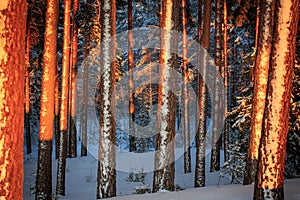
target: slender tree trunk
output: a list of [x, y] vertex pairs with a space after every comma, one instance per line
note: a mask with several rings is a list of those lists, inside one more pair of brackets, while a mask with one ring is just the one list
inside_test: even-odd
[[212, 114], [213, 125], [212, 130], [212, 145], [211, 156], [210, 171], [212, 172], [220, 170], [220, 156], [221, 136], [221, 132], [222, 128], [219, 121], [222, 113], [218, 112], [221, 110], [221, 98], [222, 100], [221, 94], [222, 92], [220, 87], [221, 83], [220, 76], [217, 75], [221, 73], [222, 61], [222, 14], [223, 0], [216, 0], [215, 3], [215, 56], [214, 54], [216, 68], [215, 68], [214, 87], [212, 102], [212, 106], [214, 107]]
[[134, 65], [133, 40], [133, 35], [132, 28], [133, 30], [132, 11], [132, 0], [128, 0], [128, 61], [129, 81], [129, 127], [130, 135], [129, 133], [130, 146], [129, 151], [132, 152], [136, 151], [136, 143], [134, 122], [135, 118], [134, 98], [134, 82], [133, 78], [134, 70]]
[[0, 170], [0, 199], [6, 199], [23, 200], [23, 180], [24, 176], [23, 163], [23, 145], [24, 139], [23, 135], [24, 131], [24, 97], [25, 99], [24, 88], [25, 45], [26, 31], [26, 20], [27, 6], [25, 0], [2, 0], [0, 4], [0, 78], [0, 125]]
[[224, 91], [224, 98], [225, 113], [224, 136], [223, 143], [224, 141], [224, 162], [225, 162], [229, 159], [228, 146], [229, 141], [230, 129], [229, 119], [227, 119], [228, 113], [228, 109], [229, 105], [228, 101], [229, 97], [228, 96], [229, 92], [228, 83], [229, 83], [228, 78], [228, 72], [229, 74], [228, 65], [228, 53], [227, 55], [228, 47], [228, 34], [227, 30], [228, 24], [228, 15], [227, 4], [227, 0], [224, 0]]
[[56, 65], [55, 72], [55, 100], [54, 104], [55, 109], [54, 122], [54, 126], [55, 144], [55, 158], [58, 159], [59, 155], [59, 133], [60, 135], [59, 128], [59, 115], [60, 105], [59, 88], [58, 71], [58, 65]]
[[[198, 1], [198, 41], [201, 41], [201, 45], [207, 52], [201, 56], [201, 47], [199, 46], [197, 54], [198, 54], [198, 67], [200, 70], [198, 73], [198, 125], [196, 135], [196, 159], [195, 174], [194, 187], [205, 187], [205, 164], [206, 140], [205, 142], [206, 134], [206, 125], [207, 103], [207, 90], [206, 86], [207, 76], [207, 66], [209, 57], [210, 41], [210, 33], [211, 11], [211, 6], [212, 0], [204, 0], [203, 27], [203, 32], [201, 28], [202, 20], [202, 5], [200, 1]], [[201, 31], [203, 33], [201, 36]]]
[[187, 44], [188, 40], [187, 35], [187, 29], [186, 25], [187, 21], [186, 14], [186, 0], [182, 0], [181, 3], [182, 3], [181, 8], [182, 6], [182, 27], [183, 31], [182, 36], [182, 54], [183, 64], [182, 68], [183, 72], [183, 93], [184, 113], [184, 172], [187, 173], [191, 173], [191, 163], [190, 144], [190, 129], [189, 108], [189, 95], [188, 86], [189, 82], [188, 69], [187, 65], [188, 63], [188, 49]]
[[287, 135], [289, 127], [289, 112], [291, 96], [293, 76], [293, 71], [295, 58], [296, 40], [299, 13], [298, 12], [299, 0], [277, 0], [275, 7], [275, 15], [272, 47], [271, 54], [268, 86], [265, 110], [263, 122], [261, 144], [259, 150], [259, 170], [255, 187], [254, 198], [255, 200], [278, 199], [284, 199], [284, 168], [286, 156], [286, 151]]
[[26, 46], [25, 65], [25, 124], [26, 142], [27, 154], [29, 154], [32, 152], [31, 143], [30, 121], [30, 80], [29, 76], [30, 66], [30, 44], [31, 46], [30, 39], [31, 39], [30, 36], [31, 32], [30, 31], [30, 24], [28, 19], [27, 21], [27, 27], [26, 42]]
[[64, 0], [64, 27], [63, 48], [62, 71], [62, 90], [61, 94], [60, 115], [60, 121], [59, 148], [59, 152], [57, 172], [57, 176], [56, 193], [60, 195], [65, 195], [65, 172], [66, 168], [67, 146], [67, 128], [68, 108], [69, 86], [69, 82], [70, 56], [70, 37], [71, 33], [70, 28], [70, 18], [71, 4], [71, 0]]
[[116, 32], [116, 0], [102, 0], [101, 7], [102, 30], [101, 39], [102, 44], [101, 47], [101, 65], [103, 68], [103, 72], [101, 77], [100, 92], [98, 99], [100, 114], [100, 134], [98, 162], [97, 195], [97, 199], [108, 198], [116, 196], [116, 125], [114, 113], [115, 106], [114, 103], [115, 74], [116, 66], [115, 60], [116, 52], [116, 42], [114, 37]]
[[79, 0], [73, 0], [73, 9], [72, 14], [73, 18], [73, 22], [72, 39], [71, 37], [72, 42], [70, 66], [70, 97], [69, 101], [70, 103], [69, 110], [70, 108], [69, 114], [70, 112], [69, 139], [69, 158], [73, 158], [77, 157], [77, 140], [76, 119], [76, 100], [77, 70], [77, 62], [78, 40], [78, 23], [76, 19], [76, 16], [78, 12], [79, 8]]
[[161, 31], [161, 40], [160, 63], [158, 98], [157, 127], [156, 141], [155, 162], [155, 168], [153, 182], [153, 193], [163, 189], [173, 191], [174, 189], [174, 178], [175, 168], [174, 164], [175, 154], [175, 112], [176, 100], [174, 95], [169, 88], [170, 87], [169, 83], [172, 78], [171, 67], [169, 61], [172, 58], [170, 46], [171, 46], [171, 34], [172, 24], [171, 20], [172, 18], [173, 0], [167, 0], [162, 2], [162, 13], [160, 21]]
[[[88, 95], [88, 65], [86, 64], [84, 64], [83, 75], [83, 83], [82, 102], [82, 106], [81, 125], [81, 156], [87, 156], [87, 121]], [[84, 57], [86, 60], [88, 53], [89, 55], [90, 44], [90, 40], [89, 36], [85, 36], [84, 47]], [[86, 12], [89, 12], [90, 10], [89, 5], [90, 7], [91, 1], [92, 0], [87, 0], [85, 6]]]
[[260, 4], [261, 10], [259, 18], [261, 18], [259, 26], [259, 37], [257, 53], [256, 58], [254, 90], [253, 93], [252, 118], [251, 122], [250, 135], [249, 146], [247, 158], [243, 184], [245, 185], [250, 184], [254, 181], [254, 176], [257, 170], [259, 145], [260, 145], [261, 135], [265, 105], [267, 89], [268, 78], [269, 70], [269, 65], [271, 53], [271, 48], [273, 37], [274, 18], [275, 4], [275, 0], [272, 1], [260, 0]]
[[37, 169], [36, 192], [36, 199], [52, 199], [52, 144], [53, 132], [54, 114], [55, 80], [55, 69], [57, 65], [57, 56], [56, 52], [57, 48], [57, 36], [59, 9], [59, 0], [48, 0], [47, 6], [46, 17], [45, 38], [44, 43], [43, 67], [41, 100], [40, 119], [39, 144], [38, 151], [38, 164]]

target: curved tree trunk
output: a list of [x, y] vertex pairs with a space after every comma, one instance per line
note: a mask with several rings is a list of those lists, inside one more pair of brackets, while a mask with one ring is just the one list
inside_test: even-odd
[[70, 37], [71, 33], [70, 28], [70, 20], [71, 0], [64, 0], [64, 27], [63, 48], [62, 71], [62, 90], [61, 94], [60, 115], [60, 123], [59, 146], [59, 152], [57, 172], [57, 176], [56, 193], [60, 195], [65, 195], [65, 172], [66, 168], [67, 146], [67, 129], [68, 107], [69, 87], [69, 83], [68, 78], [69, 80], [70, 58]]
[[264, 0], [260, 0], [260, 6], [261, 10], [259, 18], [260, 18], [259, 31], [260, 29], [257, 53], [256, 58], [254, 89], [253, 94], [253, 99], [250, 134], [249, 146], [247, 158], [243, 184], [245, 185], [250, 184], [254, 181], [254, 177], [257, 169], [258, 159], [258, 154], [261, 137], [261, 135], [265, 105], [266, 98], [268, 77], [269, 69], [269, 65], [271, 53], [271, 47], [273, 38], [274, 16], [275, 4], [275, 0], [271, 1]]
[[261, 144], [259, 150], [259, 170], [255, 187], [254, 200], [279, 199], [284, 199], [284, 168], [286, 156], [286, 147], [289, 122], [289, 112], [291, 96], [293, 76], [293, 70], [295, 58], [296, 41], [296, 37], [298, 25], [298, 12], [299, 0], [276, 0], [275, 10], [274, 31], [271, 53], [269, 77], [265, 110], [263, 121]]
[[36, 187], [36, 199], [52, 199], [52, 140], [53, 136], [54, 110], [55, 82], [55, 70], [57, 66], [57, 30], [58, 26], [59, 4], [59, 0], [49, 0], [47, 4], [46, 19], [45, 35], [44, 46], [43, 65], [42, 86], [41, 100], [39, 141], [38, 158], [37, 176]]
[[11, 200], [9, 199], [22, 200], [23, 192], [23, 145], [24, 139], [23, 135], [24, 131], [24, 81], [25, 49], [26, 27], [26, 10], [27, 8], [25, 0], [2, 0], [0, 4], [0, 78], [0, 147], [0, 199]]

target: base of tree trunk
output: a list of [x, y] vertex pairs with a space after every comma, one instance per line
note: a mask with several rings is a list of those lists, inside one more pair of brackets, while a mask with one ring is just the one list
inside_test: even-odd
[[266, 200], [270, 199], [275, 200], [284, 200], [284, 188], [272, 189], [267, 189], [259, 188], [255, 190], [254, 196], [253, 200]]
[[58, 159], [57, 176], [57, 181], [56, 190], [56, 194], [60, 195], [65, 196], [65, 180], [66, 164], [67, 146], [67, 131], [60, 131], [59, 134], [60, 135], [59, 140], [59, 155]]
[[258, 160], [256, 159], [251, 158], [247, 158], [245, 170], [244, 175], [243, 185], [249, 185], [253, 183], [255, 179], [256, 172], [258, 167]]
[[36, 200], [52, 200], [52, 141], [39, 141], [38, 154], [38, 166], [37, 170], [36, 189]]

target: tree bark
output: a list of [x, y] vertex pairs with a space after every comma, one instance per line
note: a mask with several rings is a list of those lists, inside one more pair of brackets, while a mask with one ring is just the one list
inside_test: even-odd
[[265, 104], [267, 92], [267, 86], [269, 70], [269, 65], [271, 53], [271, 48], [273, 37], [274, 18], [275, 4], [275, 0], [272, 1], [260, 0], [260, 6], [261, 10], [259, 18], [261, 18], [259, 26], [259, 36], [258, 46], [255, 64], [255, 75], [253, 97], [253, 103], [252, 108], [250, 133], [249, 146], [247, 158], [243, 184], [245, 185], [250, 184], [254, 181], [254, 177], [257, 169], [258, 159], [258, 154], [261, 137], [263, 118], [265, 108]]
[[221, 118], [223, 113], [218, 112], [221, 110], [221, 101], [222, 97], [221, 96], [222, 92], [220, 87], [221, 83], [220, 76], [217, 76], [221, 73], [222, 63], [222, 14], [223, 0], [215, 0], [215, 33], [214, 37], [215, 43], [215, 56], [214, 54], [215, 62], [215, 67], [214, 71], [215, 75], [214, 80], [214, 88], [212, 97], [212, 105], [215, 109], [212, 109], [212, 119], [213, 123], [212, 132], [212, 145], [211, 156], [210, 171], [212, 172], [220, 170], [220, 156], [221, 136], [221, 132], [222, 128], [220, 125], [220, 116]]
[[0, 87], [1, 88], [0, 95], [0, 167], [0, 199], [8, 199], [21, 200], [23, 195], [23, 180], [24, 176], [23, 163], [23, 145], [24, 139], [23, 135], [24, 131], [24, 100], [25, 96], [24, 91], [24, 81], [25, 49], [26, 27], [26, 12], [27, 6], [25, 0], [2, 0], [0, 4]]
[[49, 0], [47, 3], [46, 19], [45, 34], [44, 44], [43, 65], [42, 85], [40, 117], [39, 145], [38, 152], [38, 164], [37, 168], [36, 191], [36, 199], [52, 199], [52, 140], [53, 136], [54, 110], [55, 82], [55, 71], [57, 64], [57, 36], [59, 9], [59, 0]]
[[174, 95], [169, 88], [170, 87], [169, 83], [172, 78], [171, 67], [172, 67], [169, 61], [172, 57], [170, 48], [171, 44], [172, 14], [173, 4], [173, 0], [167, 0], [162, 2], [162, 13], [160, 21], [161, 33], [161, 40], [160, 63], [159, 82], [158, 101], [157, 124], [156, 144], [155, 159], [155, 168], [153, 182], [153, 193], [163, 189], [173, 191], [174, 189], [174, 178], [175, 168], [174, 164], [175, 154], [175, 112], [176, 100]]
[[116, 0], [102, 0], [101, 7], [102, 30], [101, 39], [101, 65], [103, 70], [100, 82], [100, 94], [98, 99], [100, 114], [100, 134], [98, 162], [97, 195], [97, 199], [108, 198], [116, 196], [116, 125], [114, 113], [115, 113], [114, 91], [115, 87], [115, 80], [116, 62], [115, 64], [116, 48], [115, 34], [116, 28]]
[[[206, 135], [206, 131], [207, 131], [206, 127], [207, 103], [207, 90], [206, 86], [207, 76], [207, 66], [209, 57], [210, 41], [210, 33], [211, 11], [211, 6], [212, 0], [205, 0], [204, 3], [203, 24], [203, 28], [201, 31], [202, 14], [202, 4], [198, 3], [198, 41], [201, 42], [201, 47], [199, 46], [197, 54], [198, 58], [198, 69], [200, 70], [198, 73], [198, 125], [196, 135], [196, 159], [195, 174], [194, 187], [205, 187], [205, 169], [206, 139], [205, 141]], [[201, 56], [201, 50], [202, 46], [207, 52]], [[202, 31], [203, 33], [201, 36]]]
[[71, 33], [70, 28], [70, 18], [71, 4], [71, 0], [64, 0], [64, 27], [63, 48], [62, 71], [62, 86], [60, 110], [60, 123], [59, 146], [59, 155], [58, 160], [57, 175], [56, 194], [65, 196], [65, 172], [66, 168], [67, 146], [67, 123], [68, 113], [69, 83], [70, 59], [70, 37]]
[[77, 140], [76, 119], [76, 92], [77, 80], [76, 82], [77, 76], [77, 66], [78, 36], [78, 23], [76, 17], [77, 14], [79, 9], [79, 0], [73, 0], [73, 8], [72, 12], [73, 20], [73, 26], [71, 42], [72, 42], [71, 50], [70, 79], [70, 100], [69, 98], [70, 106], [70, 112], [69, 137], [69, 158], [73, 158], [77, 157]]
[[285, 0], [277, 0], [275, 7], [275, 13], [273, 39], [271, 53], [269, 77], [265, 110], [263, 121], [261, 144], [259, 150], [259, 170], [255, 186], [254, 199], [256, 200], [275, 199], [284, 199], [284, 169], [286, 154], [286, 150], [287, 136], [289, 124], [289, 112], [292, 87], [294, 60], [295, 62], [296, 37], [298, 25], [298, 11], [299, 1]]
[[182, 56], [183, 64], [182, 62], [183, 78], [183, 93], [184, 113], [184, 172], [187, 173], [191, 173], [191, 163], [190, 142], [190, 128], [189, 109], [189, 91], [188, 86], [189, 82], [188, 69], [187, 65], [188, 63], [188, 52], [187, 41], [188, 43], [187, 29], [186, 22], [187, 24], [187, 19], [186, 14], [187, 16], [186, 9], [186, 0], [182, 0], [182, 6], [181, 4], [182, 10], [182, 27], [183, 31], [182, 36]]

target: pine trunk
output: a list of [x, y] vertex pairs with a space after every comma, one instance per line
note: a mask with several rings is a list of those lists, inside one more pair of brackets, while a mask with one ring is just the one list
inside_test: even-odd
[[71, 33], [70, 28], [70, 18], [71, 4], [71, 0], [64, 0], [64, 27], [63, 48], [62, 71], [62, 82], [60, 112], [60, 116], [59, 151], [58, 164], [57, 171], [57, 175], [56, 194], [65, 196], [65, 172], [66, 168], [67, 146], [67, 131], [68, 115], [69, 81], [70, 59], [70, 37]]
[[265, 106], [268, 79], [269, 69], [269, 65], [271, 53], [271, 48], [273, 37], [274, 17], [275, 5], [275, 1], [260, 0], [260, 6], [261, 10], [259, 18], [261, 18], [259, 26], [259, 38], [256, 59], [254, 87], [253, 95], [253, 99], [250, 134], [249, 145], [243, 184], [245, 185], [250, 184], [254, 181], [254, 177], [257, 169], [259, 145], [260, 145], [261, 136]]
[[26, 19], [27, 8], [25, 0], [2, 0], [0, 4], [0, 78], [0, 125], [0, 170], [0, 199], [7, 199], [22, 200], [23, 192], [23, 145], [24, 139], [23, 135], [24, 131], [24, 100], [25, 96], [24, 91], [24, 75], [25, 57]]
[[[207, 65], [209, 57], [210, 41], [210, 33], [211, 11], [211, 0], [204, 1], [203, 26], [203, 30], [201, 29], [202, 19], [202, 6], [201, 1], [198, 1], [198, 41], [201, 42], [201, 47], [200, 44], [197, 52], [198, 56], [198, 70], [199, 68], [198, 77], [198, 125], [196, 135], [196, 159], [195, 174], [194, 187], [205, 187], [205, 173], [206, 139], [205, 141], [206, 135], [206, 125], [207, 103], [207, 90], [206, 86], [207, 76]], [[207, 52], [201, 56], [201, 50], [202, 46]], [[203, 33], [201, 36], [201, 31]]]
[[190, 143], [190, 129], [189, 108], [189, 95], [188, 86], [189, 82], [188, 69], [187, 65], [188, 63], [188, 52], [187, 41], [188, 43], [187, 29], [186, 25], [187, 21], [186, 14], [187, 16], [186, 9], [186, 0], [182, 0], [182, 27], [183, 31], [182, 36], [182, 56], [183, 64], [182, 62], [183, 80], [183, 93], [184, 113], [184, 173], [191, 173], [191, 164]]
[[265, 110], [263, 122], [261, 144], [259, 150], [259, 170], [255, 187], [254, 198], [255, 200], [278, 199], [284, 199], [284, 168], [286, 156], [286, 151], [287, 135], [289, 127], [289, 112], [291, 96], [296, 44], [296, 37], [298, 25], [298, 11], [299, 1], [285, 0], [277, 0], [275, 7], [275, 15], [273, 37], [270, 64], [269, 77]]
[[212, 110], [212, 119], [213, 123], [212, 132], [212, 145], [211, 156], [210, 171], [212, 172], [220, 170], [220, 158], [221, 136], [221, 132], [222, 128], [220, 124], [220, 120], [222, 113], [220, 113], [221, 107], [222, 106], [221, 101], [222, 97], [221, 96], [222, 93], [220, 85], [221, 85], [221, 80], [219, 74], [221, 73], [222, 63], [222, 16], [223, 0], [215, 0], [215, 36], [214, 34], [215, 41], [215, 56], [214, 54], [215, 62], [215, 67], [214, 71], [215, 75], [214, 80], [214, 86], [212, 102], [213, 109]]
[[108, 198], [116, 196], [116, 125], [114, 113], [115, 113], [114, 96], [116, 62], [115, 64], [116, 48], [115, 34], [116, 28], [116, 0], [103, 0], [101, 4], [102, 33], [101, 36], [101, 65], [103, 69], [102, 75], [100, 79], [100, 90], [101, 92], [97, 98], [100, 112], [100, 134], [98, 162], [97, 195], [97, 199]]
[[55, 69], [57, 65], [57, 54], [56, 50], [57, 46], [57, 36], [59, 8], [59, 0], [49, 0], [47, 4], [45, 33], [44, 46], [43, 64], [42, 85], [41, 99], [39, 140], [38, 155], [37, 177], [36, 182], [36, 199], [45, 199], [49, 200], [52, 199], [52, 146], [54, 115], [55, 79]]
[[27, 27], [26, 42], [26, 46], [25, 65], [25, 126], [26, 140], [26, 144], [27, 154], [29, 154], [32, 152], [31, 141], [30, 122], [30, 80], [29, 76], [30, 66], [30, 44], [31, 46], [30, 39], [30, 33], [31, 35], [30, 29], [29, 20], [27, 20]]
[[73, 0], [73, 9], [72, 13], [73, 19], [72, 42], [71, 54], [70, 75], [70, 100], [69, 98], [70, 104], [70, 114], [69, 135], [69, 158], [73, 158], [77, 157], [77, 140], [76, 119], [76, 93], [77, 87], [76, 89], [77, 83], [77, 62], [78, 40], [78, 23], [76, 19], [76, 16], [78, 12], [79, 8], [79, 0]]

